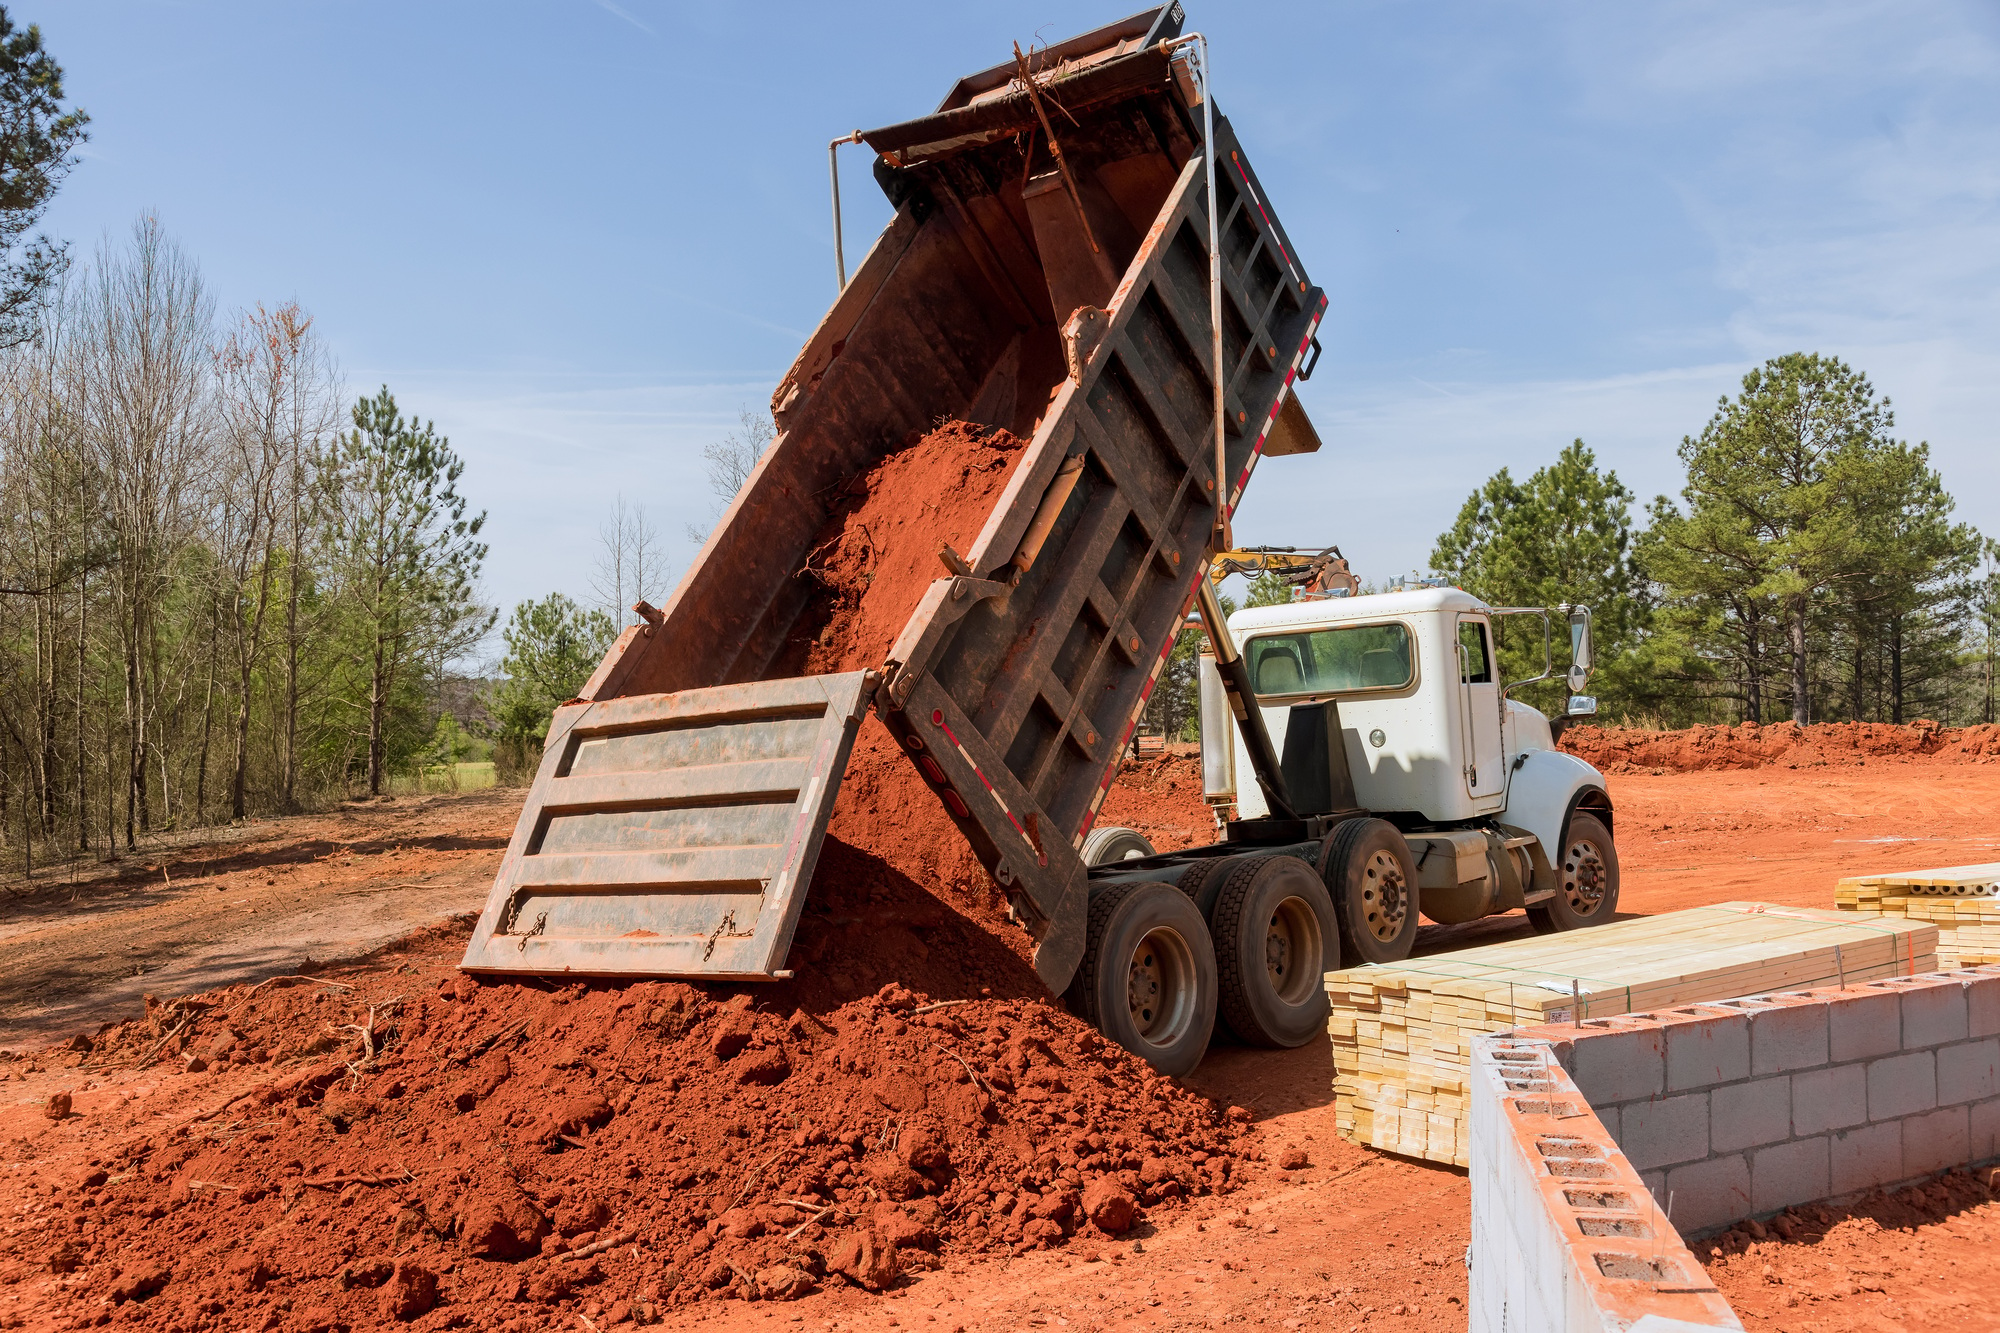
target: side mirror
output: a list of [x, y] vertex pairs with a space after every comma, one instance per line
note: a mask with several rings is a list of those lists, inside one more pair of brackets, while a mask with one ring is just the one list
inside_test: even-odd
[[1592, 695], [1573, 694], [1568, 701], [1567, 716], [1573, 718], [1595, 716], [1597, 712], [1597, 701]]
[[1594, 648], [1590, 610], [1584, 606], [1566, 607], [1572, 646], [1572, 664], [1567, 673], [1567, 684], [1572, 693], [1580, 691], [1587, 681], [1594, 664]]

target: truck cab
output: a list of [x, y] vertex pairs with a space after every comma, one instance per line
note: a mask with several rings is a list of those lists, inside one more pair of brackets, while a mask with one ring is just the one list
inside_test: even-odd
[[[1545, 608], [1496, 608], [1457, 588], [1427, 586], [1371, 595], [1319, 598], [1238, 611], [1228, 618], [1274, 751], [1284, 751], [1295, 709], [1334, 702], [1355, 805], [1399, 829], [1411, 855], [1407, 867], [1382, 867], [1393, 878], [1401, 868], [1412, 881], [1404, 898], [1435, 922], [1456, 923], [1523, 906], [1543, 930], [1591, 924], [1615, 911], [1616, 861], [1610, 842], [1612, 809], [1602, 776], [1593, 766], [1556, 748], [1550, 719], [1508, 694], [1526, 681], [1503, 681], [1494, 647], [1500, 617], [1539, 618], [1546, 638], [1549, 614]], [[1265, 795], [1254, 778], [1243, 728], [1234, 724], [1212, 656], [1200, 663], [1204, 789], [1222, 824], [1250, 824], [1269, 816]], [[1588, 668], [1588, 612], [1568, 607], [1577, 666]], [[1577, 694], [1570, 714], [1594, 712], [1594, 701]], [[1384, 932], [1406, 951], [1401, 926], [1385, 921]], [[1583, 671], [1573, 669], [1572, 686], [1583, 684]]]

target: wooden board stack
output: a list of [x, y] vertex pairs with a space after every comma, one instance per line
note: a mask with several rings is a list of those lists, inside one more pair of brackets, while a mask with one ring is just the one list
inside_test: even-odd
[[1931, 922], [1939, 929], [1939, 966], [1948, 968], [2000, 962], [2000, 862], [1850, 877], [1837, 882], [1835, 894], [1837, 910]]
[[1524, 1025], [1591, 1020], [1688, 1004], [1935, 970], [1937, 931], [1929, 922], [1889, 916], [1867, 918], [1836, 911], [1735, 902], [1612, 923], [1583, 931], [1517, 940], [1461, 951], [1327, 973], [1337, 1129], [1350, 1141], [1428, 1160], [1468, 1166], [1468, 1077], [1472, 1037]]

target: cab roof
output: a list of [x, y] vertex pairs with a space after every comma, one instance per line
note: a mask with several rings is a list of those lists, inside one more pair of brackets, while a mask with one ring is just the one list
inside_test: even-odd
[[1237, 633], [1275, 627], [1441, 612], [1477, 612], [1491, 609], [1485, 602], [1455, 587], [1425, 588], [1366, 595], [1326, 598], [1239, 610], [1228, 618], [1229, 627]]

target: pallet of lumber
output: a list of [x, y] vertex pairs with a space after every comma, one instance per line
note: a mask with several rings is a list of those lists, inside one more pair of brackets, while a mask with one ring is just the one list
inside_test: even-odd
[[1590, 1021], [1696, 1003], [1931, 971], [1936, 967], [1937, 927], [1913, 918], [1736, 902], [1622, 921], [1583, 930], [1327, 973], [1337, 1130], [1354, 1142], [1414, 1157], [1464, 1166], [1469, 1164], [1468, 1084], [1472, 1037], [1527, 1025]]
[[2000, 862], [1848, 877], [1836, 883], [1835, 908], [1859, 914], [1930, 922], [1938, 928], [1940, 967], [1958, 967], [2000, 962]]

